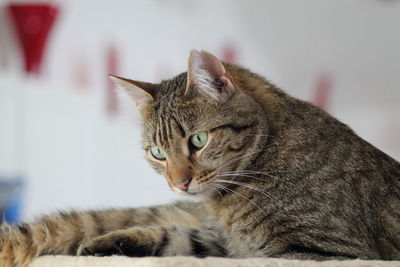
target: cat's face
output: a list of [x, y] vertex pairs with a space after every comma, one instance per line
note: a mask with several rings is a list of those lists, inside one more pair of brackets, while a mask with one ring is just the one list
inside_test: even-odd
[[[230, 76], [223, 70], [206, 69], [208, 73], [217, 76], [222, 73], [223, 77], [207, 77], [213, 84], [207, 84], [196, 82], [196, 69], [189, 69], [188, 74], [184, 73], [170, 80], [157, 85], [140, 84], [141, 88], [148, 86], [152, 90], [148, 90], [143, 103], [139, 103], [143, 120], [143, 140], [147, 158], [156, 171], [164, 176], [172, 190], [181, 194], [195, 196], [207, 196], [218, 193], [222, 188], [217, 179], [229, 180], [233, 176], [232, 172], [238, 169], [246, 160], [246, 155], [254, 150], [259, 128], [259, 122], [255, 114], [259, 111], [259, 107], [253, 99], [235, 89]], [[203, 54], [197, 52], [194, 56], [203, 56], [202, 61], [218, 59], [207, 53]], [[224, 68], [220, 61], [211, 63], [219, 63], [218, 67]], [[215, 90], [215, 92], [205, 92], [201, 90]], [[226, 76], [231, 80], [223, 80]]]
[[235, 94], [229, 101], [223, 104], [196, 99], [177, 98], [173, 101], [168, 103], [156, 103], [144, 113], [144, 146], [148, 160], [155, 169], [165, 177], [172, 190], [178, 193], [196, 195], [213, 193], [218, 187], [214, 181], [219, 178], [230, 179], [229, 171], [235, 171], [241, 162], [240, 157], [248, 153], [250, 148], [254, 145], [254, 141], [257, 134], [257, 121], [253, 119], [254, 111], [242, 105], [249, 101], [244, 95]]

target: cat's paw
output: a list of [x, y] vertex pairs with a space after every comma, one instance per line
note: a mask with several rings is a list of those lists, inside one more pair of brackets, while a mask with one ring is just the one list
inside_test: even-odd
[[140, 235], [132, 233], [132, 231], [117, 231], [98, 237], [87, 242], [82, 244], [79, 248], [77, 254], [83, 256], [100, 256], [123, 255], [131, 257], [140, 257], [149, 256], [153, 254], [153, 247], [152, 243], [148, 240], [144, 240]]

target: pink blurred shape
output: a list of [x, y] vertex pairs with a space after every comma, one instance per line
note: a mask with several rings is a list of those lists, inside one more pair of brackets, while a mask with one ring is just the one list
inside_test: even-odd
[[[107, 81], [106, 96], [106, 101], [107, 110], [108, 114], [113, 115], [117, 113], [118, 111], [118, 100], [117, 95], [115, 91], [115, 85], [109, 77], [106, 77]], [[119, 70], [118, 68], [119, 64], [119, 59], [117, 49], [114, 45], [109, 45], [106, 52], [106, 63], [107, 73], [110, 74], [117, 75]]]
[[224, 46], [222, 50], [222, 60], [229, 63], [237, 63], [237, 52], [235, 46], [232, 44], [228, 44]]
[[332, 87], [333, 81], [331, 76], [327, 74], [322, 74], [317, 77], [317, 79], [316, 86], [314, 91], [313, 104], [317, 106], [321, 108], [321, 109], [328, 110], [329, 106], [329, 101], [332, 89]]
[[86, 55], [81, 55], [74, 60], [76, 60], [75, 64], [76, 63], [73, 67], [72, 71], [73, 81], [76, 86], [81, 89], [85, 88], [85, 89], [89, 87], [90, 85], [90, 75], [89, 73], [90, 69], [90, 65], [87, 60], [85, 56]]

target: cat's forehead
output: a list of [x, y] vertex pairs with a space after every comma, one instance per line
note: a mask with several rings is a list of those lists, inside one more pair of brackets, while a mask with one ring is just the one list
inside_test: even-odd
[[198, 104], [198, 99], [189, 99], [182, 96], [186, 88], [186, 84], [187, 76], [186, 72], [180, 74], [169, 80], [163, 81], [160, 83], [160, 87], [157, 93], [156, 99], [152, 109], [153, 118], [159, 120], [171, 120], [178, 121], [185, 124], [190, 124], [190, 120], [191, 121], [195, 120], [196, 116], [201, 108]]
[[156, 91], [156, 95], [154, 104], [152, 106], [153, 116], [158, 117], [162, 117], [167, 118], [174, 114], [179, 114], [179, 108], [182, 104], [180, 97], [185, 89], [186, 83], [186, 72], [178, 75], [172, 79], [163, 81], [161, 82], [159, 87]]
[[193, 102], [188, 102], [179, 98], [179, 97], [170, 96], [172, 99], [165, 98], [152, 107], [151, 115], [145, 123], [149, 125], [153, 130], [157, 130], [160, 128], [166, 127], [166, 125], [171, 125], [173, 128], [178, 127], [180, 131], [183, 129], [185, 133], [194, 130], [201, 122], [202, 115], [202, 108], [197, 104]]

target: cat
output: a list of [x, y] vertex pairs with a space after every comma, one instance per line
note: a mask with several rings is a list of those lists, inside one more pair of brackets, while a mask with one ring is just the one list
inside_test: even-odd
[[206, 51], [192, 51], [189, 57], [187, 72], [157, 84], [136, 81], [116, 76], [110, 76], [134, 99], [143, 120], [143, 146], [148, 160], [153, 168], [165, 177], [172, 190], [179, 194], [200, 200], [196, 202], [185, 201], [174, 204], [143, 208], [61, 212], [45, 216], [31, 223], [3, 226], [0, 235], [0, 266], [24, 266], [37, 256], [53, 254], [107, 256], [116, 254], [136, 257], [181, 255], [234, 257], [272, 257], [321, 260], [340, 259], [365, 259], [400, 260], [400, 164], [356, 135], [350, 128], [311, 104], [291, 97], [259, 75], [237, 65], [225, 63]]

